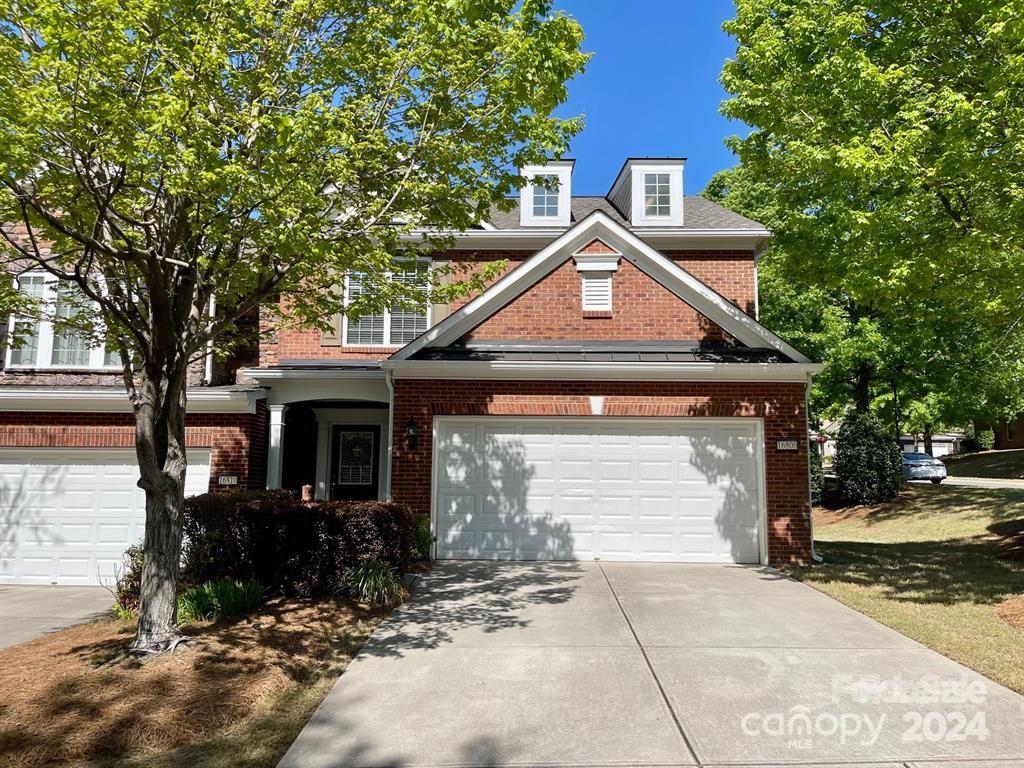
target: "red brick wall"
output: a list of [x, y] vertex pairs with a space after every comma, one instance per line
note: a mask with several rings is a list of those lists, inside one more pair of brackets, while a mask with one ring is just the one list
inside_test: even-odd
[[[760, 417], [764, 422], [769, 562], [808, 562], [811, 551], [811, 539], [804, 385], [795, 383], [505, 381], [396, 380], [395, 384], [394, 445], [391, 492], [394, 499], [422, 512], [430, 512], [432, 444], [429, 437], [434, 415], [461, 415], [591, 416], [589, 396], [604, 396], [604, 415], [611, 417], [692, 417]], [[406, 448], [405, 430], [408, 419], [414, 418], [423, 437], [412, 451]], [[798, 439], [798, 452], [780, 452], [775, 449], [776, 439]]]
[[[663, 253], [752, 316], [755, 308], [754, 255], [752, 251], [683, 250]], [[277, 328], [265, 313], [261, 320], [260, 366], [273, 366], [285, 359], [326, 360], [349, 359], [382, 359], [397, 351], [396, 347], [381, 348], [373, 347], [365, 348], [323, 345], [319, 331]], [[509, 251], [482, 250], [478, 251], [451, 251], [440, 257], [462, 266], [470, 273], [480, 270], [488, 263], [505, 260], [508, 264], [499, 277], [517, 266], [536, 252], [528, 250]], [[683, 326], [687, 335], [674, 337], [680, 340], [691, 340], [705, 337], [697, 320], [698, 314], [673, 297], [673, 311], [680, 313], [672, 322]], [[557, 298], [580, 302], [579, 276], [571, 286], [564, 285], [565, 292]], [[601, 329], [593, 325], [580, 329], [589, 335], [574, 338], [596, 338]], [[451, 311], [456, 310], [469, 301], [471, 296], [451, 302]], [[665, 336], [633, 336], [637, 339], [669, 338]], [[617, 322], [614, 317], [605, 326], [614, 327]], [[617, 310], [620, 296], [616, 293]], [[608, 338], [624, 338], [625, 334]], [[452, 279], [459, 280], [458, 273]]]
[[605, 339], [624, 340], [723, 340], [729, 337], [720, 328], [628, 261], [622, 260], [612, 278], [612, 312], [584, 313], [582, 306], [581, 277], [573, 261], [569, 259], [545, 278], [486, 320], [468, 335], [469, 339], [492, 340], [565, 340]]
[[[210, 490], [217, 489], [217, 474], [238, 474], [240, 488], [265, 488], [268, 411], [264, 401], [259, 401], [255, 414], [195, 414], [188, 417], [186, 429], [186, 445], [191, 448], [208, 448], [211, 452]], [[0, 413], [0, 447], [134, 448], [134, 421], [131, 413], [109, 413], [17, 412]]]

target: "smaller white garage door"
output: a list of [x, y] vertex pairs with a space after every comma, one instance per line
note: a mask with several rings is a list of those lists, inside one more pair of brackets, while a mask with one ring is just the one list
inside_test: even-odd
[[[54, 449], [0, 449], [0, 583], [81, 585], [110, 583], [126, 549], [143, 538], [145, 518], [145, 494], [137, 485], [138, 471], [134, 450]], [[210, 451], [189, 450], [186, 492], [191, 496], [209, 489]]]
[[436, 420], [434, 462], [434, 521], [439, 559], [593, 559], [647, 561], [756, 563], [762, 561], [760, 422], [740, 419], [529, 419], [493, 417], [446, 417]]

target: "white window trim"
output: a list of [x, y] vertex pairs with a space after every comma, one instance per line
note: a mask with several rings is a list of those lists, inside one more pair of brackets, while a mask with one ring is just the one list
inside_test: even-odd
[[[683, 185], [684, 169], [682, 165], [673, 165], [649, 163], [637, 163], [631, 167], [631, 194], [632, 198], [631, 211], [631, 223], [635, 226], [679, 225], [684, 224], [683, 213], [684, 185]], [[669, 178], [669, 204], [670, 211], [668, 215], [646, 215], [646, 178], [648, 174], [667, 174]]]
[[[384, 322], [383, 336], [384, 342], [380, 344], [364, 343], [349, 343], [347, 338], [349, 322], [348, 312], [342, 313], [341, 348], [366, 348], [381, 349], [400, 348], [411, 342], [391, 343], [391, 308], [384, 308], [383, 318]], [[432, 304], [428, 301], [426, 307], [426, 331], [432, 327]], [[344, 305], [347, 309], [349, 302], [349, 275], [346, 274], [344, 280]], [[427, 264], [428, 282], [432, 267], [432, 260], [428, 258], [420, 258], [415, 261]]]
[[[571, 218], [571, 182], [572, 166], [571, 162], [563, 162], [559, 164], [525, 166], [520, 173], [530, 181], [521, 190], [521, 211], [520, 226], [569, 226]], [[532, 180], [537, 176], [554, 176], [558, 183], [557, 215], [535, 215], [533, 209], [533, 195], [535, 187]]]
[[[5, 369], [14, 370], [65, 371], [74, 370], [120, 371], [121, 365], [103, 365], [106, 349], [102, 346], [90, 348], [89, 362], [84, 365], [54, 365], [50, 362], [52, 358], [54, 335], [54, 324], [45, 312], [39, 319], [39, 339], [35, 363], [28, 364], [11, 362], [15, 329], [16, 323], [29, 320], [12, 314], [8, 319], [8, 343], [5, 352]], [[56, 285], [59, 281], [58, 277], [46, 272], [33, 271], [24, 273], [18, 277], [42, 276], [44, 285], [41, 305], [51, 312], [56, 301]], [[15, 290], [19, 290], [19, 281], [16, 277], [13, 282]]]

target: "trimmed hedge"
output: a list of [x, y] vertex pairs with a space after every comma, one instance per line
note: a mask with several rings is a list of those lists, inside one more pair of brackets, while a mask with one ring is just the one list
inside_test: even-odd
[[368, 501], [303, 502], [288, 491], [237, 491], [208, 493], [186, 499], [184, 519], [185, 538], [182, 583], [195, 584], [226, 578], [244, 581], [258, 581], [272, 591], [302, 597], [334, 592], [342, 587], [346, 571], [370, 561], [404, 573], [409, 564], [413, 533], [413, 515], [407, 507], [390, 502]]

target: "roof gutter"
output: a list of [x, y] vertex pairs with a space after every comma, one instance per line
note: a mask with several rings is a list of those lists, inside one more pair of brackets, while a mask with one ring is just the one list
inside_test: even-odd
[[821, 365], [812, 363], [730, 363], [708, 362], [657, 362], [615, 363], [591, 361], [513, 361], [503, 360], [481, 361], [388, 359], [381, 363], [396, 379], [466, 379], [598, 380], [617, 381], [657, 380], [694, 381], [763, 381], [806, 382], [809, 376], [821, 369]]
[[[78, 387], [0, 387], [0, 411], [92, 412], [132, 412], [132, 405], [126, 391], [115, 388]], [[265, 398], [265, 391], [258, 387], [243, 389], [223, 389], [204, 387], [187, 390], [187, 412], [191, 414], [200, 413], [254, 413], [257, 400]]]

